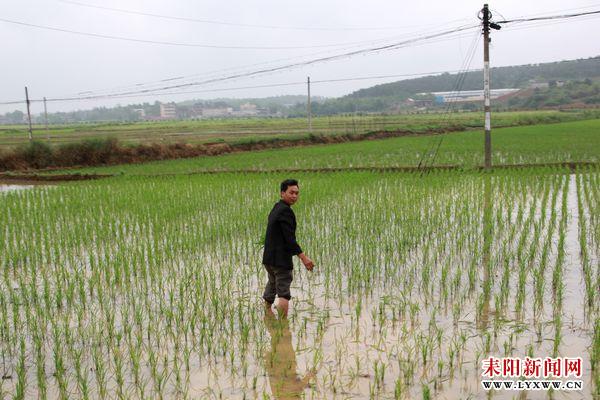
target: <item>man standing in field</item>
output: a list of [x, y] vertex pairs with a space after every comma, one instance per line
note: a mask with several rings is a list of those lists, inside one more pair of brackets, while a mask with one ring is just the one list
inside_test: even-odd
[[288, 313], [289, 301], [291, 299], [290, 286], [293, 279], [293, 267], [292, 256], [297, 255], [309, 272], [315, 267], [313, 261], [304, 254], [295, 237], [296, 225], [295, 214], [290, 207], [298, 201], [299, 192], [298, 181], [293, 179], [288, 179], [281, 182], [280, 189], [281, 200], [275, 204], [269, 215], [264, 246], [263, 263], [268, 274], [268, 279], [263, 296], [269, 311], [275, 300], [276, 294], [279, 299], [277, 306], [278, 311], [281, 316], [286, 317]]

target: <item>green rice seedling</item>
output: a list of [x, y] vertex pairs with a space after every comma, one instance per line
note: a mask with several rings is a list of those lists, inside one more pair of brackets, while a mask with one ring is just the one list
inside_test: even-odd
[[27, 374], [25, 362], [25, 342], [23, 338], [21, 338], [20, 343], [20, 353], [16, 371], [17, 376], [17, 380], [15, 390], [15, 399], [21, 400], [25, 398], [26, 388], [26, 376]]
[[86, 368], [82, 365], [82, 361], [83, 349], [73, 351], [74, 355], [73, 358], [76, 376], [79, 392], [82, 399], [89, 399], [90, 395], [90, 391], [88, 383], [88, 374]]
[[401, 399], [403, 395], [403, 386], [402, 382], [400, 378], [397, 378], [394, 385], [394, 399], [397, 400]]
[[423, 400], [429, 400], [431, 399], [431, 395], [429, 386], [427, 384], [423, 384], [422, 389], [422, 396]]
[[562, 329], [561, 314], [557, 313], [555, 316], [554, 325], [554, 336], [553, 351], [552, 356], [556, 358], [558, 356], [559, 352], [559, 348], [562, 341]]
[[45, 364], [45, 353], [43, 350], [43, 344], [39, 334], [34, 334], [33, 338], [35, 351], [36, 367], [36, 377], [39, 396], [41, 399], [46, 398], [47, 394], [47, 384]]
[[594, 323], [594, 332], [590, 357], [590, 361], [593, 373], [594, 378], [594, 382], [596, 394], [599, 394], [600, 390], [600, 373], [597, 372], [600, 370], [600, 320], [598, 317]]
[[99, 351], [98, 346], [93, 346], [92, 351], [97, 390], [99, 398], [104, 399], [108, 397], [107, 388], [107, 379], [106, 372], [103, 359], [101, 354]]
[[377, 390], [380, 390], [383, 386], [385, 378], [385, 374], [386, 364], [378, 361], [376, 360], [374, 363], [374, 378]]

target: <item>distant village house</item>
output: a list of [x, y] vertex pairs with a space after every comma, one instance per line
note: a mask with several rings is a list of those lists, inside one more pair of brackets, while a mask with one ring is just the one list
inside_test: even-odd
[[162, 103], [160, 105], [160, 115], [161, 119], [176, 119], [177, 117], [177, 111], [175, 103], [170, 103], [166, 104]]

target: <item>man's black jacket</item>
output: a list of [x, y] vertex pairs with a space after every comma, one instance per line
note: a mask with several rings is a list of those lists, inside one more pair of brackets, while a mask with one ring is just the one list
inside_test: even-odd
[[295, 235], [296, 227], [296, 222], [295, 215], [290, 206], [281, 199], [279, 202], [275, 204], [269, 215], [264, 247], [263, 264], [288, 269], [293, 269], [292, 256], [302, 253], [302, 250], [296, 241]]

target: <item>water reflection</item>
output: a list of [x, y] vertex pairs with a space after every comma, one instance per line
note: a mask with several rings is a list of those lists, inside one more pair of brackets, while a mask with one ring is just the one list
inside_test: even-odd
[[278, 320], [270, 310], [266, 310], [264, 319], [265, 325], [268, 329], [271, 340], [270, 350], [265, 353], [264, 360], [273, 396], [277, 399], [282, 400], [300, 399], [303, 392], [309, 385], [310, 380], [315, 376], [315, 371], [309, 371], [302, 379], [297, 373], [297, 365], [295, 352], [292, 343], [292, 336], [289, 327], [289, 321], [285, 318]]
[[26, 189], [29, 189], [35, 187], [32, 185], [27, 185], [7, 184], [1, 184], [0, 182], [0, 193]]
[[478, 323], [478, 328], [482, 330], [487, 330], [489, 322], [490, 312], [491, 283], [490, 278], [490, 272], [492, 267], [491, 262], [491, 250], [494, 232], [493, 231], [493, 215], [492, 186], [491, 177], [487, 174], [484, 178], [483, 218], [483, 245], [482, 254], [483, 280], [482, 285], [483, 289], [482, 298], [482, 303]]

